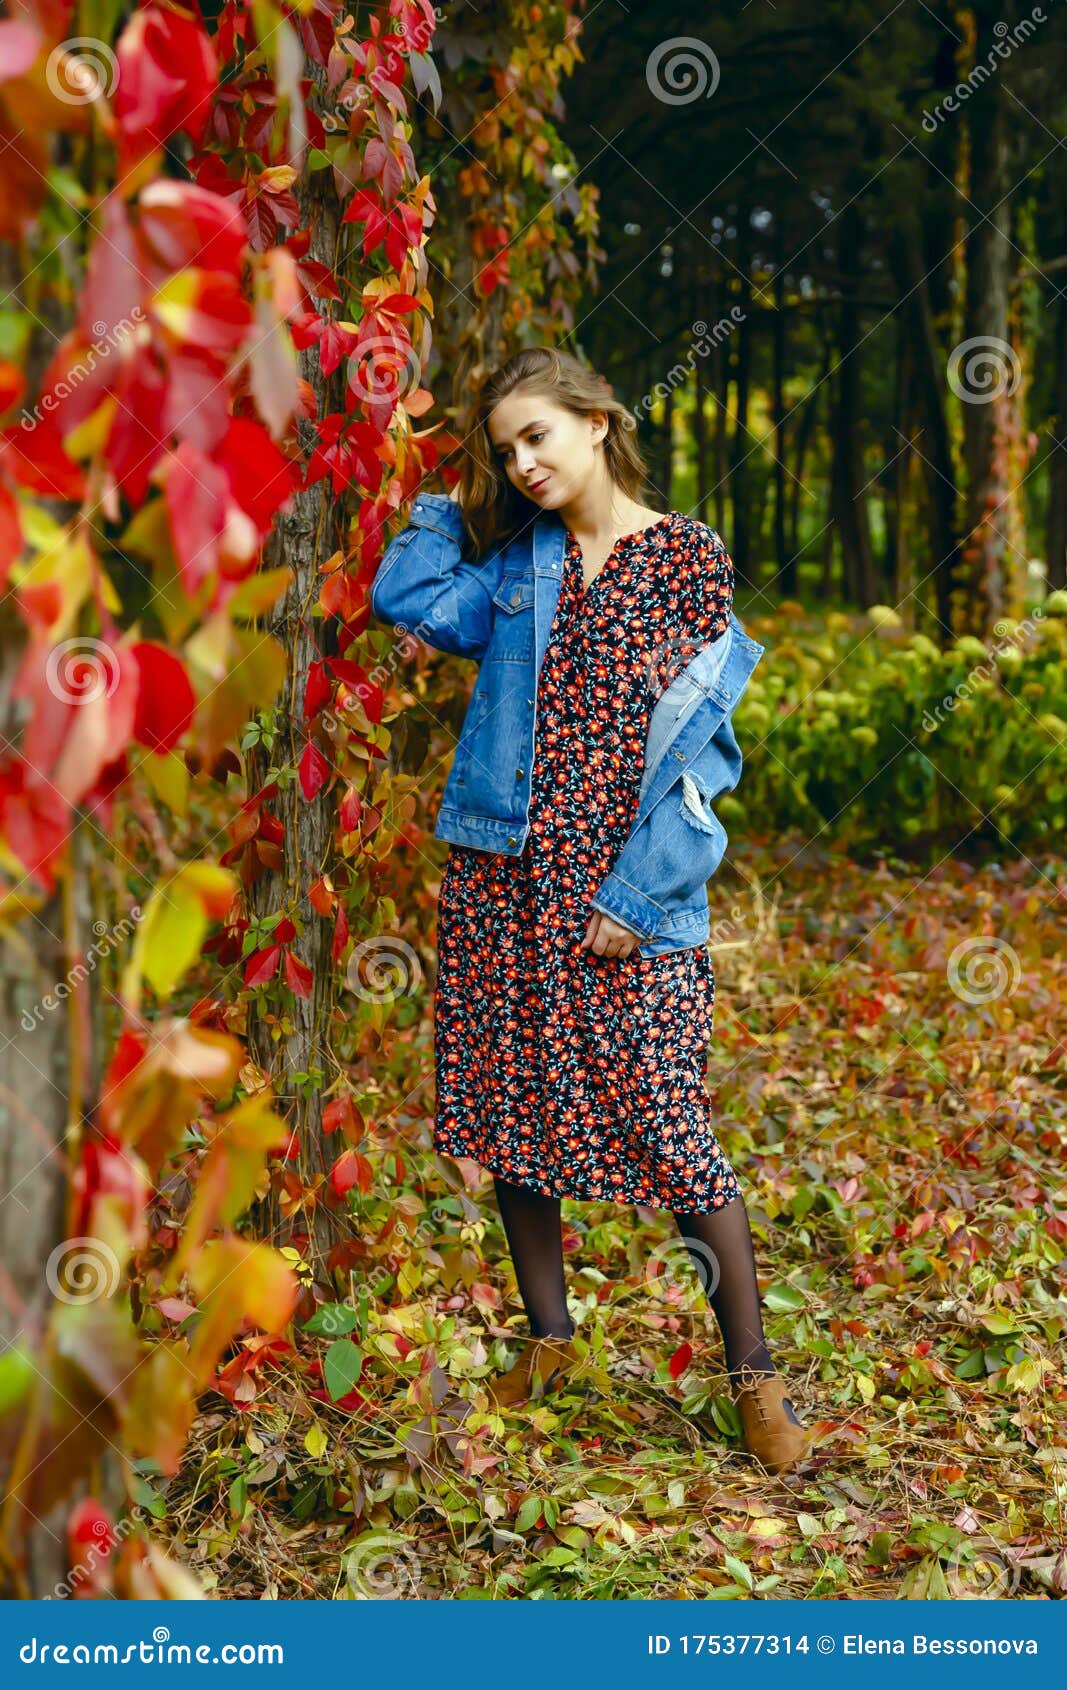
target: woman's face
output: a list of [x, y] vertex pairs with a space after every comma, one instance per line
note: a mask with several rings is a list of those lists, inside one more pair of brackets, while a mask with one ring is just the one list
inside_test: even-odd
[[516, 391], [500, 402], [489, 415], [488, 430], [498, 461], [511, 483], [539, 509], [557, 509], [568, 504], [596, 473], [599, 455], [598, 444], [608, 432], [605, 412], [581, 416], [543, 396]]

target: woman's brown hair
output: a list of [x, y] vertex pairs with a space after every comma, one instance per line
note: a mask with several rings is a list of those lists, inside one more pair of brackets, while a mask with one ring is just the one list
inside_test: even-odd
[[611, 479], [631, 498], [637, 498], [646, 483], [647, 468], [635, 442], [637, 419], [614, 395], [608, 381], [569, 354], [541, 346], [518, 351], [486, 379], [461, 426], [462, 454], [458, 499], [471, 540], [471, 555], [476, 562], [498, 549], [535, 520], [538, 509], [509, 482], [488, 434], [488, 420], [495, 407], [516, 389], [543, 396], [581, 416], [602, 410], [608, 418], [608, 430], [602, 442]]

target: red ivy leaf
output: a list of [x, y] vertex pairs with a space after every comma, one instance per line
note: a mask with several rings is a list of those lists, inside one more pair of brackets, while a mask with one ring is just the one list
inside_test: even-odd
[[296, 996], [307, 999], [311, 994], [313, 983], [313, 971], [297, 958], [291, 950], [285, 950], [285, 974], [287, 983]]
[[681, 1345], [673, 1354], [669, 1363], [669, 1371], [672, 1378], [676, 1380], [684, 1373], [689, 1366], [694, 1352], [692, 1345], [687, 1342]]
[[281, 949], [280, 944], [274, 944], [252, 954], [246, 965], [243, 983], [248, 987], [258, 986], [266, 983], [276, 971]]
[[310, 802], [322, 788], [330, 773], [330, 763], [321, 750], [314, 742], [308, 741], [299, 765], [299, 776], [301, 788], [306, 800]]
[[316, 660], [309, 665], [304, 702], [304, 719], [309, 719], [316, 715], [330, 699], [332, 695], [332, 688], [322, 661]]

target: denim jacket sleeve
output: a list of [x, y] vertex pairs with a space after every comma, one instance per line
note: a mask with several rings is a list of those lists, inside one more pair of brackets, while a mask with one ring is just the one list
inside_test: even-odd
[[441, 494], [421, 494], [413, 501], [410, 524], [389, 544], [370, 588], [370, 607], [377, 618], [414, 633], [435, 649], [480, 660], [488, 645], [493, 619], [492, 596], [499, 586], [503, 554], [495, 552], [477, 564], [462, 562], [460, 553], [466, 532], [461, 511], [455, 501]]
[[686, 771], [682, 771], [630, 837], [592, 899], [593, 906], [647, 939], [661, 937], [673, 915], [705, 887], [721, 863], [727, 844], [727, 831], [710, 807], [715, 798], [735, 788], [741, 776], [742, 756], [729, 715], [724, 716]]

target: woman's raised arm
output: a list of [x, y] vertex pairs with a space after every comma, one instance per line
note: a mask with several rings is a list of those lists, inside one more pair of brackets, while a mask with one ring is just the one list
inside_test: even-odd
[[436, 649], [481, 660], [488, 644], [493, 620], [492, 598], [500, 583], [502, 553], [494, 552], [477, 564], [464, 562], [461, 554], [466, 532], [462, 513], [453, 489], [453, 495], [418, 494], [412, 504], [410, 523], [388, 546], [370, 589], [370, 606], [375, 617], [407, 632], [412, 632]]

